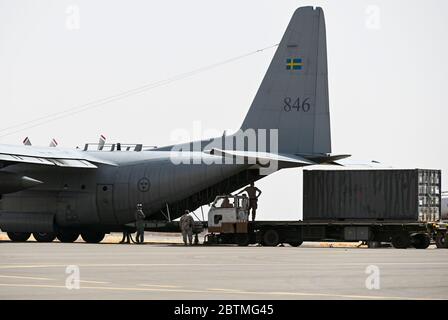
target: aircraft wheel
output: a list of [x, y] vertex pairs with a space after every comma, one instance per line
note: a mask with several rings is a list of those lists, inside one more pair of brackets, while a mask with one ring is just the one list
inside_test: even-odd
[[270, 246], [274, 247], [278, 245], [280, 241], [278, 232], [274, 230], [271, 229], [264, 232], [263, 237], [263, 245], [266, 246]]
[[78, 233], [74, 232], [69, 232], [63, 231], [65, 232], [60, 232], [57, 236], [57, 238], [60, 242], [65, 243], [70, 243], [74, 242], [78, 239], [79, 235]]
[[87, 232], [81, 233], [81, 236], [84, 241], [88, 243], [97, 243], [101, 242], [104, 238], [106, 233], [100, 232], [89, 231], [91, 232]]
[[288, 244], [293, 247], [298, 247], [304, 242], [302, 241], [295, 241], [293, 242], [289, 242]]
[[403, 233], [395, 236], [392, 240], [392, 246], [393, 244], [394, 248], [401, 249], [405, 249], [411, 246], [411, 240], [409, 235], [405, 233]]
[[236, 242], [238, 246], [248, 246], [250, 242], [249, 235], [244, 233], [240, 233], [242, 234], [236, 234], [235, 237], [235, 242]]
[[417, 249], [425, 249], [429, 247], [430, 243], [430, 237], [426, 234], [418, 234], [413, 237], [413, 246]]
[[35, 238], [37, 242], [52, 242], [56, 237], [55, 233], [50, 233], [36, 232], [34, 233], [33, 234], [34, 239]]
[[14, 242], [26, 242], [29, 238], [31, 235], [31, 233], [19, 232], [7, 232], [7, 234], [10, 240]]
[[437, 248], [448, 248], [448, 238], [447, 240], [448, 236], [446, 234], [442, 233], [438, 233], [436, 236], [436, 240], [435, 238]]

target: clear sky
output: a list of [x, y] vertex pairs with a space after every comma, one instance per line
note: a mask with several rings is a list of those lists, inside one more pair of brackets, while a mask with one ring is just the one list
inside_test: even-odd
[[[109, 142], [138, 143], [160, 146], [173, 143], [172, 132], [178, 129], [193, 130], [193, 124], [199, 121], [206, 137], [208, 131], [221, 132], [239, 128], [274, 53], [271, 49], [199, 74], [79, 113], [34, 127], [24, 126], [7, 128], [144, 85], [165, 79], [278, 43], [294, 10], [299, 6], [314, 5], [323, 7], [326, 18], [328, 51], [330, 104], [333, 152], [353, 154], [356, 159], [375, 160], [398, 167], [442, 168], [443, 172], [443, 187], [448, 191], [448, 146], [444, 124], [448, 118], [446, 99], [448, 91], [448, 45], [446, 41], [448, 2], [444, 0], [397, 0], [371, 1], [355, 0], [321, 1], [264, 0], [226, 1], [198, 0], [131, 1], [117, 0], [0, 0], [0, 98], [1, 114], [0, 143], [19, 144], [27, 135], [35, 145], [47, 145], [54, 136], [62, 147], [74, 147], [97, 141], [100, 134], [106, 135]], [[299, 169], [288, 169], [261, 180], [258, 185], [263, 191], [259, 206], [259, 219], [295, 219], [301, 217], [301, 173]]]

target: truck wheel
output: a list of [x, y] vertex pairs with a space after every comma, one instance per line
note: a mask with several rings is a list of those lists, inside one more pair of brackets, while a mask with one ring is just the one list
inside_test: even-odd
[[271, 229], [264, 232], [263, 237], [263, 245], [266, 246], [270, 246], [274, 247], [278, 245], [279, 243], [279, 235], [277, 231]]
[[293, 242], [289, 242], [288, 244], [293, 247], [298, 247], [304, 242], [302, 241], [295, 241]]
[[394, 248], [401, 249], [405, 249], [411, 246], [411, 240], [408, 234], [403, 234], [405, 233], [394, 236], [392, 240], [392, 246], [393, 244]]
[[380, 248], [381, 246], [381, 242], [377, 241], [368, 241], [367, 244], [368, 248]]
[[7, 232], [7, 234], [10, 240], [14, 242], [25, 242], [28, 240], [31, 235], [31, 233], [17, 232]]
[[34, 233], [33, 234], [34, 239], [35, 238], [37, 242], [52, 242], [56, 237], [55, 233], [50, 233], [36, 232]]
[[97, 232], [91, 231], [92, 232], [87, 232], [81, 233], [81, 236], [84, 241], [88, 243], [97, 243], [101, 242], [104, 238], [105, 237], [105, 233], [101, 232]]
[[443, 233], [438, 233], [436, 236], [436, 240], [435, 238], [437, 248], [448, 248], [448, 242], [447, 235]]
[[65, 243], [70, 243], [74, 242], [78, 239], [79, 235], [78, 233], [72, 232], [59, 232], [61, 233], [57, 234], [57, 238], [60, 242]]
[[248, 246], [250, 242], [250, 239], [248, 234], [240, 233], [242, 234], [236, 234], [235, 237], [235, 241], [238, 246]]
[[425, 249], [429, 247], [430, 243], [430, 237], [426, 234], [418, 234], [414, 236], [412, 240], [413, 240], [413, 246], [417, 249]]

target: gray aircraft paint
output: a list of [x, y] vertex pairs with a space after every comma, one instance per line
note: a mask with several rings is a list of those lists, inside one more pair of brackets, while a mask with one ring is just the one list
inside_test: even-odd
[[[240, 129], [244, 130], [251, 128], [279, 129], [278, 152], [292, 154], [306, 154], [331, 153], [330, 125], [327, 64], [325, 20], [322, 8], [305, 7], [297, 9], [290, 22], [246, 117]], [[297, 110], [293, 108], [288, 112], [284, 110], [285, 105], [284, 98], [291, 98], [291, 105], [300, 98], [298, 105], [300, 107], [306, 98], [310, 104], [310, 110], [305, 113], [303, 109]], [[293, 70], [285, 71], [288, 59], [301, 59], [303, 65], [300, 70]]]
[[[1, 203], [0, 227], [4, 231], [48, 232], [50, 227], [62, 229], [69, 228], [76, 230], [94, 229], [106, 232], [122, 230], [124, 224], [134, 221], [134, 211], [137, 203], [142, 203], [147, 219], [166, 219], [168, 206], [172, 219], [179, 217], [185, 209], [193, 210], [213, 200], [216, 193], [229, 193], [261, 177], [256, 164], [220, 164], [221, 156], [202, 151], [211, 140], [199, 141], [200, 150], [194, 152], [186, 151], [173, 155], [170, 151], [173, 147], [186, 146], [190, 144], [138, 151], [89, 151], [54, 148], [37, 148], [30, 146], [0, 146], [0, 159], [1, 171], [16, 173], [43, 182], [35, 187], [18, 192], [4, 194]], [[278, 152], [282, 157], [283, 166], [302, 166], [316, 163], [308, 159], [312, 156], [323, 160], [331, 150], [328, 102], [327, 73], [324, 18], [321, 8], [303, 7], [295, 12], [245, 120], [241, 129], [279, 129], [279, 145]], [[309, 99], [310, 107], [308, 111], [302, 110], [284, 111], [283, 100], [289, 96]], [[287, 59], [301, 58], [304, 64], [300, 70], [287, 70]], [[252, 156], [251, 149], [233, 150], [236, 158], [247, 158]], [[224, 139], [235, 139], [234, 134]], [[190, 160], [201, 160], [193, 165]], [[266, 154], [269, 159], [276, 155]]]

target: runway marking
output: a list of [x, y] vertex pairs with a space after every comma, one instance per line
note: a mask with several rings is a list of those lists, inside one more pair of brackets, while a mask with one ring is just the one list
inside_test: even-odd
[[232, 293], [244, 293], [244, 291], [236, 289], [232, 289], [216, 288], [210, 288], [206, 290], [215, 291], [220, 291]]
[[161, 285], [145, 284], [140, 284], [140, 286], [151, 287], [169, 288], [180, 288], [183, 286], [167, 285]]
[[[272, 264], [261, 263], [259, 264], [241, 264], [239, 263], [225, 264], [189, 263], [190, 264], [184, 263], [178, 264], [77, 264], [77, 266], [82, 267], [157, 267], [161, 266], [166, 267], [170, 267], [172, 266], [177, 267], [200, 266], [207, 267], [230, 266], [271, 266]], [[65, 268], [69, 264], [44, 264], [40, 265], [0, 265], [0, 269], [23, 268]]]
[[[332, 264], [327, 261], [322, 263], [290, 263], [292, 262], [284, 263], [252, 263], [248, 264], [240, 263], [216, 263], [212, 264], [206, 263], [190, 263], [170, 264], [166, 263], [158, 264], [76, 264], [80, 267], [196, 267], [218, 267], [233, 266], [242, 267], [263, 266], [278, 267], [283, 266], [306, 267], [323, 267], [328, 268], [334, 266], [365, 266], [371, 264], [371, 262], [353, 263], [338, 263]], [[43, 268], [65, 268], [69, 264], [52, 264], [30, 265], [0, 265], [0, 269], [12, 269]], [[426, 266], [437, 265], [448, 265], [448, 262], [375, 262], [376, 265], [384, 266], [385, 265], [398, 265], [402, 266], [411, 265], [422, 265]]]
[[[433, 300], [433, 298], [415, 297], [385, 296], [353, 295], [341, 294], [319, 293], [291, 292], [263, 292], [241, 291], [236, 292], [231, 289], [226, 291], [220, 291], [220, 293], [233, 294], [256, 295], [274, 295], [283, 296], [322, 297], [330, 297], [356, 299], [382, 299], [419, 300]], [[188, 289], [184, 289], [140, 288], [118, 287], [99, 287], [89, 286], [91, 287], [82, 286], [80, 290], [84, 289], [110, 291], [130, 291], [153, 292], [162, 292], [185, 293], [210, 293], [214, 291], [208, 290]], [[18, 284], [0, 284], [0, 286], [7, 287], [17, 287], [40, 288], [51, 288], [68, 290], [65, 286], [49, 285]]]
[[81, 283], [85, 283], [100, 284], [110, 284], [110, 282], [97, 281], [85, 280], [80, 280]]
[[55, 279], [48, 278], [34, 277], [24, 276], [20, 276], [4, 275], [0, 275], [0, 278], [4, 278], [21, 279], [37, 280], [41, 280], [45, 281], [49, 280], [53, 280]]

